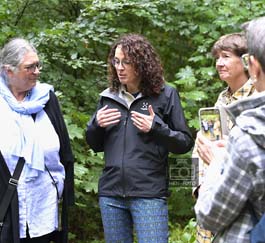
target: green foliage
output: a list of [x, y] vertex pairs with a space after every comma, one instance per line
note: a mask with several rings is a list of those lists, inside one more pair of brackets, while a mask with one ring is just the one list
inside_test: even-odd
[[169, 216], [170, 221], [172, 224], [176, 224], [185, 225], [190, 218], [195, 217], [193, 209], [194, 203], [195, 203], [192, 197], [192, 193], [191, 188], [171, 188], [171, 195], [168, 202], [170, 215]]
[[185, 226], [184, 228], [180, 225], [177, 224], [175, 225], [170, 224], [170, 231], [171, 233], [169, 239], [169, 243], [195, 243], [196, 241], [196, 237], [195, 239], [196, 233], [196, 222], [194, 218], [191, 218]]
[[[210, 52], [213, 44], [221, 35], [236, 31], [241, 31], [240, 25], [246, 21], [265, 14], [263, 0], [144, 0], [15, 0], [1, 0], [0, 7], [1, 33], [0, 44], [4, 44], [9, 39], [16, 36], [26, 37], [35, 43], [40, 54], [44, 67], [41, 80], [54, 86], [60, 102], [69, 131], [76, 162], [75, 167], [76, 205], [71, 215], [71, 234], [72, 242], [99, 242], [102, 238], [102, 230], [96, 197], [97, 193], [97, 182], [103, 166], [103, 154], [94, 154], [85, 143], [85, 128], [96, 107], [99, 94], [107, 85], [106, 62], [110, 44], [121, 34], [131, 32], [143, 33], [156, 48], [160, 55], [164, 68], [165, 78], [169, 84], [178, 89], [188, 124], [194, 134], [198, 128], [198, 108], [206, 106], [212, 106], [225, 84], [218, 79]], [[192, 210], [193, 201], [190, 195], [190, 190], [174, 190], [169, 201], [171, 234], [171, 242], [192, 242], [193, 220], [184, 228], [177, 223], [185, 224], [188, 219], [194, 216]]]
[[[100, 242], [102, 242], [103, 236], [103, 230], [101, 222], [100, 214], [97, 197], [96, 193], [86, 193], [86, 197], [81, 199], [79, 198], [77, 205], [69, 211], [70, 217], [69, 216], [70, 221], [69, 223], [71, 226], [71, 232], [69, 236], [70, 242], [77, 243]], [[80, 190], [79, 189], [77, 193], [78, 195]]]

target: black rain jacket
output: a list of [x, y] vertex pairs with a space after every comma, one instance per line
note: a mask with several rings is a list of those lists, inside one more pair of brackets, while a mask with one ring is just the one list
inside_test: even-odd
[[[168, 190], [168, 164], [167, 160], [169, 152], [180, 154], [188, 152], [192, 147], [194, 142], [186, 124], [178, 93], [174, 88], [166, 85], [161, 91], [159, 95], [149, 97], [145, 96], [135, 99], [129, 108], [127, 104], [118, 94], [110, 92], [109, 89], [102, 92], [97, 110], [106, 105], [110, 108], [117, 108], [121, 113], [120, 123], [111, 125], [106, 128], [99, 127], [96, 118], [96, 112], [87, 125], [86, 135], [86, 139], [91, 148], [96, 152], [104, 151], [105, 161], [105, 166], [99, 182], [99, 196], [138, 197], [165, 197], [169, 195]], [[149, 115], [148, 105], [152, 105], [155, 116], [150, 133], [142, 133], [133, 123], [131, 119], [131, 111], [134, 111]]]

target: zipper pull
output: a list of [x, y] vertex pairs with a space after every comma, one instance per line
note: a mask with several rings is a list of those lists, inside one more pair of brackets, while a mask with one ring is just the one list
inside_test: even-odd
[[128, 117], [126, 117], [123, 123], [125, 127], [127, 124]]

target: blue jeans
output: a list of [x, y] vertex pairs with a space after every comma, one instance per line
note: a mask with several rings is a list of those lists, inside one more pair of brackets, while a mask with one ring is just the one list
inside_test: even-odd
[[109, 197], [100, 197], [99, 202], [104, 230], [104, 234], [106, 243], [133, 243], [133, 227], [137, 237], [138, 243], [168, 243], [168, 208], [166, 199], [154, 198], [131, 198]]

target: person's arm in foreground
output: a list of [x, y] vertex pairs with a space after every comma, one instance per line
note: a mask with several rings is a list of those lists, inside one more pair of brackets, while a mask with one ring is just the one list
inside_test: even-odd
[[[246, 145], [249, 141], [242, 137], [239, 139], [230, 138], [228, 142], [228, 158], [226, 158], [221, 175], [216, 175], [218, 178], [215, 183], [211, 183], [210, 177], [214, 175], [207, 174], [205, 181], [201, 186], [199, 196], [195, 208], [197, 220], [202, 227], [213, 232], [218, 232], [231, 224], [240, 213], [247, 201], [251, 190], [251, 175], [248, 174], [248, 164], [245, 157], [247, 153], [245, 151]], [[210, 164], [210, 167], [214, 164]]]
[[224, 154], [227, 141], [227, 136], [224, 136], [224, 139], [215, 141], [211, 141], [207, 138], [204, 136], [203, 136], [201, 132], [199, 132], [197, 133], [196, 144], [197, 145], [196, 147], [198, 154], [203, 161], [208, 164], [209, 164], [213, 161], [220, 159], [224, 159], [219, 155]]

